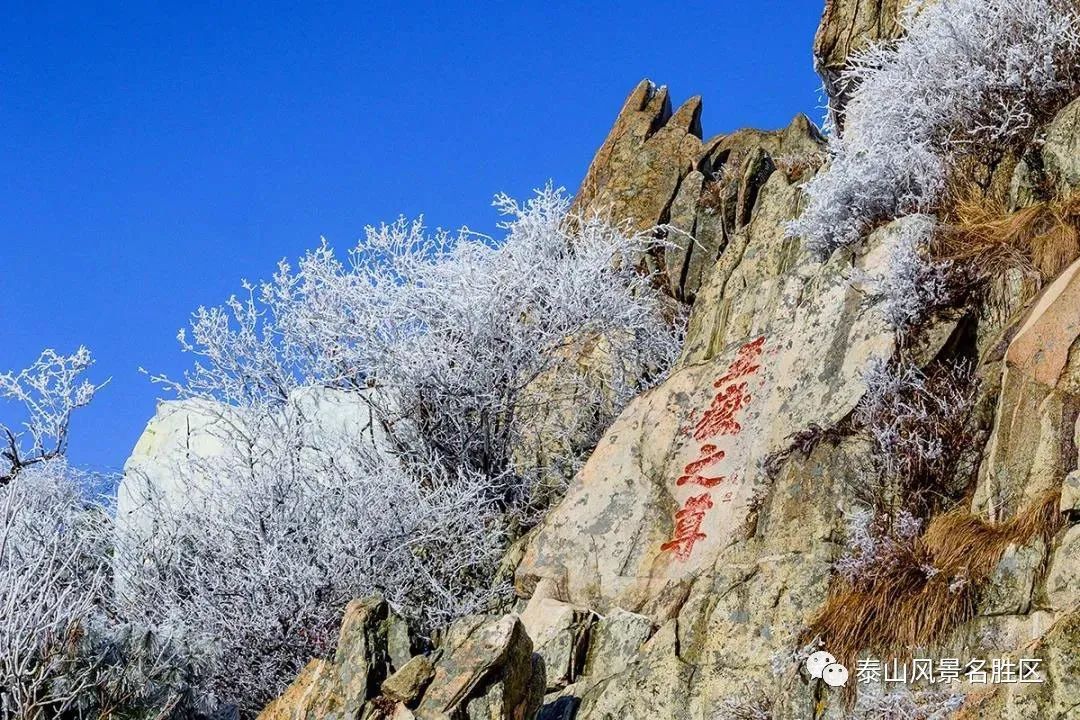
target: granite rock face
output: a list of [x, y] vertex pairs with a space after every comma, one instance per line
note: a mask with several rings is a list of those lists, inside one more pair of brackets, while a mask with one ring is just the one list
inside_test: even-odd
[[[682, 357], [665, 381], [633, 401], [611, 425], [562, 498], [514, 549], [519, 615], [462, 618], [429, 656], [362, 662], [399, 669], [376, 694], [368, 673], [364, 693], [341, 701], [365, 717], [544, 720], [706, 720], [718, 719], [835, 720], [853, 717], [844, 695], [808, 678], [799, 661], [809, 621], [831, 592], [850, 517], [860, 507], [859, 486], [875, 476], [875, 445], [851, 425], [852, 413], [866, 392], [864, 374], [869, 363], [898, 353], [898, 338], [885, 320], [872, 278], [887, 264], [888, 249], [907, 219], [881, 225], [858, 247], [815, 258], [785, 228], [802, 208], [801, 185], [817, 172], [822, 146], [817, 130], [802, 116], [780, 131], [743, 130], [702, 142], [698, 98], [673, 113], [667, 91], [644, 81], [631, 94], [576, 198], [576, 208], [667, 234], [671, 247], [641, 261], [663, 270], [672, 297], [693, 305]], [[1043, 682], [979, 688], [956, 683], [938, 688], [946, 695], [935, 718], [1068, 719], [1080, 708], [1080, 274], [1080, 260], [1066, 258], [1051, 278], [1003, 274], [986, 293], [937, 318], [905, 352], [921, 364], [961, 355], [973, 364], [982, 384], [971, 470], [960, 507], [990, 535], [1048, 497], [1053, 500], [1042, 531], [1021, 543], [1010, 540], [965, 620], [941, 647], [918, 649], [930, 658], [1039, 658]], [[1080, 143], [1069, 106], [1016, 167], [1011, 202], [1016, 208], [1070, 191]], [[895, 4], [837, 1], [828, 4], [816, 47], [820, 63], [838, 68], [861, 43], [895, 36]], [[342, 658], [313, 661], [274, 708], [275, 717], [301, 717], [288, 708], [329, 707], [319, 688], [342, 677]], [[1035, 183], [1040, 167], [1062, 182]]]
[[815, 68], [822, 79], [834, 118], [841, 112], [852, 90], [844, 86], [840, 75], [847, 66], [851, 56], [875, 43], [887, 42], [900, 36], [903, 30], [900, 22], [902, 9], [907, 5], [906, 0], [826, 0], [825, 6], [813, 44]]
[[[700, 245], [674, 243], [662, 260], [673, 296], [694, 303], [682, 359], [664, 383], [635, 400], [612, 425], [559, 503], [530, 538], [516, 575], [517, 592], [555, 619], [569, 607], [595, 611], [585, 665], [566, 687], [551, 688], [540, 715], [546, 719], [657, 718], [771, 717], [786, 720], [850, 717], [843, 699], [808, 681], [794, 657], [808, 621], [827, 596], [859, 479], [873, 476], [873, 448], [863, 436], [842, 429], [864, 392], [863, 373], [871, 359], [889, 357], [897, 348], [868, 279], [885, 266], [888, 244], [905, 219], [878, 228], [860, 248], [820, 260], [808, 256], [784, 227], [801, 209], [800, 185], [816, 172], [820, 138], [797, 122], [779, 134], [745, 130], [702, 144], [702, 154], [678, 184], [668, 211], [635, 220], [641, 228], [651, 222], [723, 238], [694, 259]], [[983, 380], [987, 430], [978, 449], [970, 512], [990, 524], [1006, 523], [1032, 503], [1061, 487], [1062, 530], [1048, 540], [1006, 547], [970, 622], [944, 647], [925, 650], [929, 657], [1019, 657], [1038, 650], [1046, 683], [981, 692], [950, 685], [940, 705], [967, 717], [1020, 719], [1069, 716], [1077, 708], [1071, 673], [1079, 661], [1072, 635], [1080, 578], [1080, 490], [1075, 490], [1080, 436], [1076, 357], [1080, 357], [1079, 261], [1046, 281], [1004, 277], [962, 317], [940, 317], [913, 351], [921, 363], [968, 345]], [[1050, 129], [1046, 146], [1034, 148], [1059, 181], [1040, 188], [1054, 198], [1069, 190], [1075, 138], [1067, 108]], [[723, 151], [720, 178], [732, 183], [724, 194], [708, 187]], [[1014, 207], [1039, 200], [1033, 194], [1025, 201], [1014, 182]], [[868, 35], [881, 38], [896, 30], [884, 22]], [[717, 199], [710, 214], [700, 208], [704, 196]], [[794, 145], [804, 150], [793, 159], [781, 154]], [[855, 12], [836, 2], [828, 13]]]
[[575, 212], [598, 213], [643, 232], [654, 229], [672, 244], [666, 251], [643, 260], [654, 269], [662, 270], [669, 292], [678, 299], [693, 302], [711, 267], [733, 236], [749, 222], [761, 188], [778, 167], [793, 180], [801, 179], [820, 164], [824, 141], [816, 127], [803, 115], [796, 116], [788, 127], [777, 131], [745, 129], [702, 140], [700, 120], [702, 105], [700, 98], [691, 98], [673, 113], [667, 89], [643, 80], [629, 95], [611, 131], [596, 154], [573, 204]]

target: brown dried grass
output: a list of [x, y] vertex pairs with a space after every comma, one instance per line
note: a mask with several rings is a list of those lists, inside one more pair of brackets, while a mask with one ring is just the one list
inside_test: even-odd
[[910, 658], [917, 649], [939, 646], [959, 627], [974, 617], [982, 592], [1009, 545], [1025, 546], [1041, 536], [1047, 543], [1062, 525], [1058, 508], [1060, 491], [1054, 490], [1039, 497], [1009, 521], [993, 524], [962, 510], [955, 510], [934, 518], [904, 562], [895, 563], [860, 587], [836, 577], [827, 599], [804, 634], [803, 642], [818, 639], [842, 663], [852, 668], [860, 652], [869, 651], [880, 657]]
[[1001, 198], [985, 195], [976, 188], [956, 192], [950, 207], [948, 226], [939, 238], [935, 253], [940, 259], [949, 260], [969, 266], [981, 277], [993, 277], [1013, 268], [1039, 275], [1044, 281], [1053, 278], [1069, 263], [1080, 256], [1080, 193], [1074, 193], [1062, 198], [1041, 202], [1010, 212]]

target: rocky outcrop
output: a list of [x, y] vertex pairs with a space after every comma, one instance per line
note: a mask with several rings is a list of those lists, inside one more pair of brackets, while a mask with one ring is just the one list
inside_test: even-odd
[[411, 705], [420, 698], [423, 692], [434, 677], [435, 669], [430, 659], [423, 655], [419, 655], [410, 659], [393, 674], [383, 682], [380, 688], [383, 696], [396, 703]]
[[662, 273], [672, 296], [692, 303], [711, 266], [734, 235], [749, 222], [759, 191], [778, 166], [794, 182], [820, 165], [823, 140], [815, 126], [803, 115], [796, 116], [787, 128], [777, 131], [742, 130], [701, 140], [701, 98], [692, 98], [672, 114], [668, 90], [644, 79], [631, 93], [608, 136], [596, 154], [573, 204], [575, 212], [599, 213], [643, 231], [662, 225], [671, 226], [660, 232], [672, 246], [646, 261]]
[[597, 152], [576, 195], [573, 210], [579, 212], [601, 212], [620, 221], [628, 221], [638, 230], [649, 229], [664, 217], [681, 180], [690, 169], [701, 148], [701, 98], [691, 98], [674, 113], [667, 88], [643, 79], [629, 95], [611, 131]]
[[544, 664], [547, 690], [558, 690], [573, 682], [580, 675], [585, 659], [585, 650], [589, 645], [589, 636], [594, 617], [593, 612], [557, 600], [543, 592], [535, 593], [521, 615], [522, 622]]
[[899, 37], [903, 29], [900, 23], [901, 12], [907, 4], [906, 0], [826, 0], [825, 7], [813, 44], [815, 68], [823, 81], [833, 114], [841, 112], [850, 94], [851, 88], [844, 87], [841, 75], [852, 55], [874, 43], [883, 42]]
[[372, 598], [350, 602], [346, 611], [334, 660], [313, 659], [288, 689], [263, 710], [258, 720], [504, 720], [526, 720], [535, 716], [541, 704], [546, 683], [543, 657], [533, 652], [533, 644], [520, 619], [514, 615], [499, 617], [472, 616], [457, 621], [446, 632], [442, 644], [429, 655], [417, 655], [395, 667], [390, 664], [390, 629], [397, 620], [380, 598]]
[[533, 717], [540, 707], [545, 679], [543, 661], [533, 653], [533, 644], [519, 618], [513, 614], [494, 620], [483, 617], [466, 618], [454, 624], [448, 633], [441, 656], [436, 664], [434, 678], [415, 713], [418, 720], [441, 720], [466, 716], [469, 720], [516, 720]]
[[975, 502], [976, 508], [993, 519], [1011, 516], [1026, 502], [1046, 491], [1061, 485], [1066, 474], [1076, 466], [1076, 425], [1080, 410], [1080, 260], [1068, 267], [1038, 298], [1025, 320], [1018, 328], [1005, 354], [1003, 376], [995, 424]]
[[[694, 301], [683, 357], [665, 382], [634, 401], [609, 429], [562, 499], [529, 540], [515, 578], [518, 592], [553, 624], [571, 608], [596, 612], [584, 665], [565, 687], [550, 687], [542, 718], [712, 718], [724, 706], [735, 716], [786, 718], [848, 718], [844, 697], [809, 681], [793, 659], [810, 618], [829, 594], [830, 577], [858, 485], [875, 476], [871, 445], [844, 425], [864, 392], [863, 373], [870, 359], [890, 356], [896, 349], [868, 279], [885, 266], [886, 249], [903, 220], [876, 230], [858, 252], [841, 251], [825, 262], [809, 257], [784, 228], [802, 204], [799, 187], [817, 167], [778, 162], [777, 134], [742, 131], [710, 146], [728, 151], [721, 166], [742, 168], [716, 206], [724, 240], [699, 259], [702, 279], [694, 285], [694, 263], [675, 246], [663, 258], [666, 269], [684, 263], [672, 294]], [[999, 527], [1079, 472], [1075, 363], [1080, 311], [1078, 265], [1071, 266], [1043, 289], [1038, 282], [1008, 282], [965, 316], [939, 319], [908, 352], [924, 362], [963, 346], [981, 361], [985, 405], [993, 409], [972, 504], [975, 515]], [[1068, 669], [1079, 662], [1069, 639], [1080, 572], [1080, 529], [1068, 528], [1055, 535], [1053, 521], [1031, 541], [1005, 547], [972, 620], [944, 647], [925, 651], [931, 657], [1014, 657], [1042, 647], [1047, 683], [983, 695], [959, 686], [948, 691], [968, 694], [965, 712], [975, 712], [981, 702], [994, 709], [967, 717], [1066, 718], [1073, 707]], [[666, 213], [651, 219], [679, 228], [709, 229], [698, 203], [708, 183], [700, 164], [682, 178]], [[1065, 483], [1060, 510], [1064, 518], [1080, 519], [1078, 492]], [[1071, 138], [1057, 131], [1051, 165], [1068, 168]], [[794, 125], [784, 132], [819, 149], [815, 135]]]
[[337, 647], [333, 661], [317, 659], [311, 661], [287, 690], [260, 713], [259, 720], [352, 720], [359, 716], [372, 692], [386, 675], [388, 669], [385, 631], [388, 614], [387, 606], [380, 598], [353, 601], [346, 608]]
[[[643, 83], [631, 95], [575, 202], [582, 212], [608, 212], [643, 229], [665, 224], [671, 247], [648, 260], [666, 271], [671, 295], [693, 303], [683, 355], [664, 382], [633, 401], [607, 431], [558, 504], [513, 550], [520, 615], [466, 618], [453, 625], [435, 653], [405, 662], [362, 707], [394, 718], [503, 718], [557, 720], [702, 720], [716, 718], [835, 720], [851, 717], [851, 696], [809, 678], [799, 662], [811, 619], [836, 590], [834, 571], [848, 523], [866, 485], [880, 479], [872, 441], [853, 427], [851, 413], [865, 393], [864, 372], [871, 361], [901, 352], [916, 363], [963, 356], [975, 364], [983, 385], [970, 467], [958, 513], [971, 537], [963, 557], [994, 544], [987, 570], [947, 640], [918, 651], [930, 658], [1039, 658], [1043, 682], [982, 688], [944, 683], [939, 708], [960, 709], [957, 717], [1015, 720], [1073, 716], [1080, 707], [1078, 615], [1080, 562], [1080, 260], [1046, 280], [1008, 275], [956, 311], [936, 318], [917, 340], [901, 347], [885, 321], [873, 279], [887, 264], [888, 248], [909, 218], [877, 228], [857, 250], [841, 250], [825, 260], [809, 255], [784, 227], [802, 208], [801, 184], [815, 174], [821, 138], [803, 117], [781, 132], [743, 131], [701, 142], [697, 99], [672, 114], [666, 91]], [[1075, 141], [1067, 112], [1015, 172], [1014, 206], [1069, 191]], [[859, 13], [892, 11], [886, 6], [836, 2], [825, 13], [850, 33], [832, 41], [835, 49], [885, 30], [860, 30]], [[315, 661], [297, 682], [293, 695], [300, 697], [340, 664]], [[1067, 183], [1035, 185], [1035, 169], [1048, 167]]]
[[[852, 259], [839, 256], [824, 264], [801, 252], [798, 242], [786, 237], [777, 219], [791, 216], [798, 206], [798, 190], [781, 174], [774, 174], [763, 188], [756, 211], [730, 265], [718, 262], [691, 322], [684, 359], [665, 383], [635, 400], [607, 432], [559, 506], [549, 514], [532, 541], [518, 573], [518, 588], [527, 595], [541, 577], [554, 581], [566, 600], [605, 612], [614, 607], [641, 612], [662, 623], [684, 602], [688, 584], [739, 540], [762, 477], [761, 461], [789, 447], [792, 437], [816, 423], [829, 428], [847, 416], [863, 393], [861, 373], [869, 359], [891, 354], [894, 339], [876, 307], [868, 306], [851, 270]], [[873, 267], [881, 248], [873, 245], [854, 261], [856, 268]]]

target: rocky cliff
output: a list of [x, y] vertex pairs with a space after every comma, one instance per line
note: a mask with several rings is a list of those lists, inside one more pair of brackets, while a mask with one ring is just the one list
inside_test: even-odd
[[[699, 97], [673, 111], [668, 91], [643, 80], [631, 93], [590, 167], [575, 201], [578, 211], [605, 213], [667, 236], [667, 250], [647, 258], [674, 297], [692, 307], [683, 356], [664, 383], [634, 400], [608, 430], [561, 500], [516, 549], [516, 615], [460, 620], [431, 653], [386, 664], [368, 649], [352, 654], [339, 648], [337, 665], [380, 666], [386, 682], [351, 701], [373, 717], [544, 718], [548, 720], [840, 718], [1059, 718], [1080, 717], [1080, 526], [1080, 248], [1064, 243], [1053, 260], [1034, 270], [1005, 269], [927, 323], [915, 341], [897, 336], [874, 297], [881, 270], [912, 216], [880, 225], [860, 246], [817, 258], [785, 229], [802, 208], [801, 186], [822, 167], [825, 141], [803, 115], [779, 131], [742, 130], [702, 140]], [[976, 380], [955, 474], [960, 502], [941, 508], [913, 543], [935, 565], [911, 587], [894, 587], [895, 617], [880, 594], [838, 591], [837, 568], [879, 451], [853, 419], [867, 392], [867, 369], [902, 351], [920, 369], [965, 366]], [[807, 651], [851, 646], [846, 661], [895, 656], [945, 662], [952, 658], [1037, 659], [1036, 682], [912, 682], [903, 693], [878, 679], [844, 690], [810, 677], [803, 664]], [[988, 170], [1014, 212], [1069, 198], [1077, 183], [1080, 99], [1059, 112], [1040, 140]], [[835, 75], [852, 51], [900, 32], [897, 3], [829, 0], [814, 53], [834, 100], [844, 102]], [[264, 714], [268, 717], [326, 717], [314, 676], [331, 672], [319, 665]], [[953, 578], [944, 588], [931, 577], [947, 569]]]

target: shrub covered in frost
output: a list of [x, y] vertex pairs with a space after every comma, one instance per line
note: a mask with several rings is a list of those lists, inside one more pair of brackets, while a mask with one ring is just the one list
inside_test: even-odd
[[87, 495], [91, 477], [68, 466], [64, 458], [72, 412], [88, 403], [98, 387], [81, 378], [93, 361], [85, 347], [68, 357], [48, 350], [26, 370], [0, 374], [0, 397], [15, 403], [4, 407], [23, 422], [0, 422], [7, 443], [0, 487], [0, 716], [22, 718], [103, 716], [121, 707], [127, 711], [162, 707], [183, 700], [188, 668], [174, 649], [139, 627], [118, 618], [111, 593], [112, 562], [111, 521], [108, 509]]
[[905, 337], [924, 323], [935, 309], [949, 304], [955, 293], [953, 267], [946, 261], [935, 260], [931, 255], [931, 245], [938, 224], [932, 215], [918, 214], [902, 219], [888, 236], [888, 257], [882, 272], [874, 279], [875, 292], [882, 300], [884, 318], [900, 337]]
[[887, 515], [894, 516], [905, 508], [923, 518], [931, 510], [948, 503], [972, 440], [967, 420], [974, 403], [977, 386], [971, 366], [963, 363], [941, 363], [925, 372], [909, 359], [872, 360], [864, 374], [867, 389], [854, 414], [855, 423], [866, 430], [874, 442], [880, 474], [877, 484], [867, 483], [860, 489], [866, 501]]
[[[183, 397], [206, 397], [236, 405], [282, 404], [296, 387], [315, 385], [347, 389], [376, 388], [383, 401], [377, 409], [399, 453], [406, 461], [414, 455], [423, 466], [433, 458], [452, 472], [466, 470], [498, 475], [505, 471], [516, 446], [532, 439], [522, 426], [522, 401], [535, 402], [535, 394], [525, 392], [536, 378], [557, 369], [561, 385], [588, 387], [595, 392], [576, 400], [579, 416], [594, 415], [593, 435], [603, 429], [630, 398], [660, 379], [679, 351], [680, 324], [665, 316], [665, 305], [651, 278], [639, 271], [640, 257], [656, 243], [647, 235], [633, 235], [598, 218], [568, 218], [569, 197], [549, 186], [523, 205], [500, 195], [494, 205], [507, 217], [505, 238], [499, 242], [469, 232], [428, 234], [421, 222], [400, 221], [367, 230], [366, 237], [343, 262], [326, 244], [308, 253], [295, 269], [283, 260], [273, 278], [221, 307], [198, 309], [189, 334], [181, 332], [183, 347], [200, 358], [183, 382], [169, 384]], [[584, 367], [569, 349], [587, 337], [603, 337], [605, 350]]]
[[792, 226], [792, 231], [805, 237], [809, 247], [822, 255], [857, 241], [876, 223], [902, 215], [933, 210], [945, 189], [949, 171], [958, 157], [969, 155], [984, 156], [1030, 136], [1037, 126], [1076, 95], [1080, 82], [1080, 11], [1072, 0], [942, 0], [931, 3], [916, 2], [905, 16], [906, 35], [895, 43], [876, 46], [856, 56], [843, 81], [856, 88], [844, 111], [843, 135], [830, 138], [830, 165], [804, 187], [810, 200], [804, 213]]
[[[343, 261], [324, 243], [293, 267], [282, 261], [274, 277], [218, 308], [200, 308], [180, 342], [199, 359], [183, 381], [168, 383], [179, 395], [218, 407], [237, 431], [224, 438], [221, 454], [178, 469], [184, 504], [149, 496], [154, 533], [131, 532], [121, 539], [123, 605], [132, 619], [185, 639], [202, 672], [199, 687], [213, 703], [237, 703], [245, 714], [255, 712], [290, 681], [308, 659], [331, 649], [343, 605], [351, 598], [377, 591], [422, 629], [486, 608], [502, 589], [491, 584], [513, 523], [531, 507], [534, 475], [518, 471], [514, 454], [537, 436], [527, 423], [538, 402], [568, 402], [566, 432], [583, 433], [582, 455], [630, 398], [661, 378], [678, 351], [681, 328], [666, 312], [662, 295], [637, 265], [655, 241], [595, 219], [568, 216], [569, 198], [548, 187], [523, 206], [501, 195], [495, 205], [509, 217], [501, 242], [467, 232], [429, 234], [418, 221], [369, 228], [364, 240]], [[288, 409], [297, 392], [312, 385], [350, 394], [371, 406], [382, 442], [372, 448], [345, 438], [317, 438], [335, 448], [314, 447], [308, 419]], [[583, 339], [603, 338], [586, 363], [575, 350]], [[549, 393], [530, 389], [538, 378], [557, 381]]]

